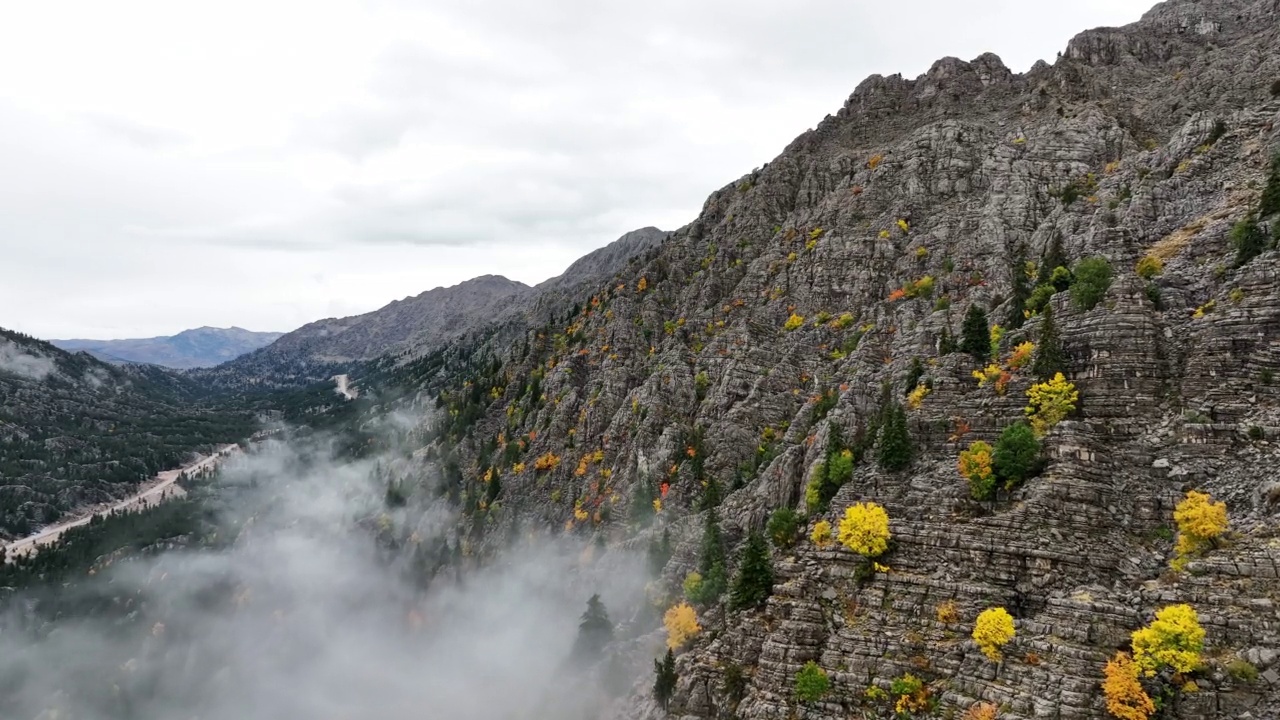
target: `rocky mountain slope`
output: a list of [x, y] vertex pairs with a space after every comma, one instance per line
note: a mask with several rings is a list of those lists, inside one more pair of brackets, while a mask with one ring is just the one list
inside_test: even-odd
[[190, 454], [216, 444], [239, 441], [254, 432], [254, 419], [246, 414], [214, 409], [202, 404], [203, 390], [178, 374], [145, 365], [112, 366], [83, 353], [72, 354], [28, 336], [0, 328], [0, 538], [18, 537], [55, 520], [67, 511], [124, 497], [139, 483], [154, 476], [158, 471], [177, 466]]
[[359, 316], [316, 321], [284, 335], [270, 345], [198, 377], [223, 385], [260, 385], [270, 387], [303, 384], [346, 372], [361, 363], [388, 356], [421, 357], [477, 331], [511, 321], [522, 327], [531, 319], [557, 310], [572, 298], [617, 272], [636, 256], [656, 246], [667, 234], [653, 227], [633, 231], [576, 261], [566, 272], [533, 288], [500, 276], [481, 276], [448, 288], [437, 288]]
[[[421, 389], [403, 404], [443, 410], [426, 436], [446, 490], [465, 512], [461, 536], [473, 555], [497, 553], [517, 527], [539, 524], [594, 538], [619, 553], [646, 548], [666, 530], [675, 548], [652, 591], [669, 605], [704, 558], [707, 506], [719, 517], [729, 575], [738, 572], [744, 540], [782, 507], [806, 513], [808, 482], [845, 448], [854, 469], [802, 524], [799, 543], [771, 547], [774, 581], [763, 609], [729, 610], [724, 597], [707, 600], [697, 611], [702, 630], [680, 653], [669, 715], [682, 718], [890, 717], [905, 675], [922, 681], [927, 699], [915, 716], [957, 717], [979, 702], [991, 702], [1002, 718], [1107, 718], [1100, 685], [1106, 661], [1165, 605], [1189, 603], [1207, 632], [1202, 666], [1161, 684], [1165, 718], [1263, 718], [1280, 712], [1276, 484], [1265, 469], [1278, 458], [1280, 285], [1274, 241], [1280, 216], [1280, 4], [1273, 0], [1169, 0], [1131, 26], [1082, 32], [1056, 61], [1014, 75], [994, 56], [941, 60], [920, 78], [872, 77], [860, 84], [840, 111], [794, 141], [771, 163], [712, 194], [695, 220], [580, 301], [577, 310], [529, 331], [516, 343], [497, 331], [404, 366], [399, 376]], [[990, 501], [976, 502], [957, 468], [958, 454], [979, 439], [991, 444], [1024, 416], [1035, 373], [1011, 357], [1024, 341], [1051, 348], [1045, 309], [1055, 315], [1065, 377], [1078, 391], [1077, 409], [1043, 436], [1043, 468]], [[1192, 488], [1227, 502], [1232, 534], [1180, 572], [1172, 572], [1174, 505]], [[886, 507], [894, 541], [875, 566], [844, 547], [806, 540], [821, 520], [837, 525], [849, 506], [866, 500]], [[645, 675], [610, 717], [657, 718], [667, 714], [649, 697], [651, 659], [662, 651], [655, 621], [640, 615], [641, 639], [618, 649]], [[1018, 630], [997, 664], [968, 637], [981, 610], [1006, 607]], [[974, 306], [999, 325], [993, 361], [980, 340], [970, 354], [953, 351]], [[813, 660], [831, 683], [813, 702], [796, 698], [796, 674]], [[910, 459], [886, 445], [896, 407], [904, 409]], [[980, 385], [972, 373], [992, 364], [995, 373]]]
[[215, 328], [207, 326], [183, 331], [172, 336], [164, 336], [142, 339], [96, 340], [85, 339], [51, 340], [51, 344], [71, 352], [84, 351], [103, 361], [117, 364], [128, 362], [152, 364], [177, 369], [212, 367], [268, 345], [284, 335], [277, 332], [256, 332], [237, 327]]

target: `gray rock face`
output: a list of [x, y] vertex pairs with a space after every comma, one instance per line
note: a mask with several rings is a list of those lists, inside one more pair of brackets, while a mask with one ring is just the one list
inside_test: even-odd
[[[794, 141], [775, 161], [712, 194], [698, 217], [615, 281], [597, 285], [574, 315], [474, 352], [506, 361], [488, 386], [455, 387], [443, 399], [468, 422], [447, 427], [448, 451], [461, 458], [463, 493], [475, 496], [491, 463], [502, 477], [501, 512], [472, 511], [476, 534], [502, 538], [513, 514], [636, 549], [667, 527], [677, 548], [660, 581], [672, 598], [696, 560], [701, 525], [695, 508], [710, 478], [730, 490], [719, 511], [731, 552], [780, 505], [802, 505], [806, 482], [835, 429], [855, 445], [878, 413], [883, 386], [898, 399], [914, 358], [933, 389], [907, 417], [916, 453], [910, 469], [890, 474], [864, 458], [821, 518], [835, 522], [851, 503], [870, 499], [888, 508], [895, 540], [882, 572], [865, 577], [854, 554], [805, 542], [774, 554], [774, 593], [763, 612], [702, 612], [704, 631], [681, 656], [671, 717], [749, 719], [891, 717], [891, 708], [866, 694], [909, 672], [928, 682], [943, 717], [956, 716], [980, 699], [1000, 705], [1002, 718], [1103, 718], [1100, 684], [1104, 662], [1164, 605], [1190, 602], [1207, 630], [1206, 668], [1189, 691], [1166, 703], [1166, 716], [1182, 718], [1275, 717], [1280, 711], [1280, 688], [1236, 679], [1224, 669], [1237, 655], [1261, 666], [1276, 659], [1260, 650], [1280, 646], [1277, 495], [1270, 472], [1280, 420], [1280, 278], [1273, 249], [1236, 268], [1230, 229], [1256, 209], [1271, 157], [1280, 147], [1280, 101], [1268, 89], [1280, 75], [1280, 4], [1273, 0], [1175, 0], [1156, 6], [1136, 25], [1079, 34], [1058, 61], [1015, 76], [993, 56], [941, 60], [919, 79], [872, 77], [860, 84], [840, 111]], [[977, 302], [1004, 326], [1012, 314], [1013, 278], [1044, 258], [1057, 240], [1070, 261], [1102, 255], [1116, 276], [1099, 305], [1082, 310], [1065, 291], [1051, 298], [1080, 410], [1045, 437], [1048, 465], [1040, 475], [988, 507], [973, 503], [956, 469], [957, 453], [973, 440], [995, 441], [1002, 428], [1023, 417], [1030, 372], [1014, 372], [1003, 394], [974, 382], [972, 357], [937, 353], [943, 331], [957, 338], [966, 308]], [[1192, 487], [1227, 501], [1236, 535], [1178, 574], [1170, 573], [1172, 506]], [[999, 665], [986, 659], [968, 639], [978, 612], [1003, 605], [1016, 617], [1018, 634]], [[641, 482], [668, 485], [656, 526], [638, 535], [626, 522]], [[811, 659], [828, 671], [833, 687], [821, 703], [799, 704], [794, 697], [794, 674]], [[1022, 341], [1039, 341], [1042, 319], [1035, 317], [1003, 336], [1001, 358]], [[723, 681], [730, 664], [747, 670], [745, 695], [732, 702]], [[652, 701], [638, 691], [624, 716], [661, 718]], [[1135, 263], [1150, 254], [1163, 260], [1163, 272], [1150, 281], [1135, 275]], [[938, 606], [950, 600], [958, 617], [939, 619]], [[927, 277], [933, 293], [915, 293]]]
[[77, 339], [49, 341], [54, 345], [68, 351], [84, 351], [101, 360], [117, 364], [125, 362], [143, 363], [178, 369], [212, 367], [268, 345], [284, 334], [277, 332], [254, 332], [237, 327], [227, 328], [202, 327], [181, 332], [175, 335], [142, 339], [100, 340]]

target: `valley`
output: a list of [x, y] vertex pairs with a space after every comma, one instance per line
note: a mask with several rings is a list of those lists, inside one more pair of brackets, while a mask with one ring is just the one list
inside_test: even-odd
[[721, 185], [683, 227], [631, 231], [536, 287], [492, 275], [424, 292], [358, 316], [320, 320], [219, 365], [182, 371], [105, 363], [5, 330], [0, 381], [0, 529], [24, 562], [0, 567], [0, 716], [29, 720], [344, 717], [576, 720], [926, 720], [1258, 720], [1280, 716], [1280, 487], [1270, 472], [1280, 454], [1280, 8], [1276, 0], [1167, 0], [1127, 26], [1082, 31], [1050, 62], [1017, 74], [993, 54], [938, 60], [918, 78], [873, 75], [769, 162]]

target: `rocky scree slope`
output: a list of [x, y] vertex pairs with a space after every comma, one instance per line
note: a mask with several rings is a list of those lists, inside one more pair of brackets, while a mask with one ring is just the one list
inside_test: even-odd
[[127, 362], [153, 364], [176, 369], [211, 367], [230, 360], [270, 344], [284, 334], [276, 332], [256, 332], [237, 327], [227, 328], [202, 327], [183, 331], [172, 336], [164, 336], [142, 339], [104, 340], [79, 339], [63, 340], [50, 340], [51, 344], [71, 352], [84, 351], [103, 361], [117, 364]]
[[[745, 535], [781, 506], [803, 507], [804, 487], [835, 432], [861, 453], [854, 474], [819, 518], [834, 521], [853, 502], [872, 499], [888, 508], [895, 540], [882, 572], [866, 577], [855, 554], [802, 541], [793, 549], [772, 549], [777, 582], [763, 611], [701, 610], [702, 633], [679, 657], [672, 717], [835, 718], [889, 712], [865, 693], [909, 672], [927, 682], [944, 716], [988, 700], [1006, 717], [1105, 718], [1100, 686], [1104, 662], [1165, 604], [1190, 602], [1207, 630], [1207, 660], [1197, 688], [1165, 703], [1168, 717], [1271, 717], [1280, 710], [1275, 601], [1280, 590], [1274, 481], [1264, 471], [1276, 458], [1280, 285], [1274, 249], [1237, 266], [1231, 231], [1258, 209], [1272, 155], [1279, 150], [1280, 5], [1273, 1], [1174, 1], [1158, 5], [1134, 25], [1079, 34], [1057, 62], [1015, 76], [990, 54], [968, 62], [945, 58], [918, 79], [872, 77], [861, 84], [840, 111], [794, 141], [776, 160], [711, 195], [698, 218], [566, 317], [531, 332], [511, 350], [504, 341], [468, 351], [470, 376], [439, 396], [444, 418], [435, 429], [445, 479], [471, 518], [470, 543], [501, 542], [518, 518], [599, 537], [618, 549], [642, 549], [665, 528], [677, 543], [660, 581], [672, 596], [697, 561], [702, 497], [713, 480], [729, 493], [718, 508], [731, 560]], [[974, 503], [956, 469], [957, 453], [974, 439], [994, 442], [1001, 429], [1022, 417], [1031, 373], [1015, 372], [1003, 396], [974, 382], [972, 357], [938, 352], [974, 303], [1007, 328], [999, 356], [1041, 333], [1039, 316], [1018, 325], [1014, 277], [1060, 252], [1068, 267], [1088, 256], [1106, 257], [1116, 274], [1101, 303], [1083, 310], [1063, 291], [1050, 298], [1080, 409], [1045, 438], [1046, 468], [992, 505]], [[1178, 574], [1170, 573], [1172, 506], [1192, 487], [1228, 502], [1234, 538]], [[876, 467], [873, 429], [886, 383], [899, 399], [915, 359], [933, 391], [907, 414], [915, 461], [904, 471]], [[994, 605], [1010, 609], [1019, 633], [997, 666], [967, 639], [978, 612]], [[797, 703], [793, 677], [811, 659], [827, 670], [833, 686], [821, 703]], [[621, 712], [628, 717], [662, 717], [644, 679]], [[654, 525], [637, 534], [628, 519], [656, 495], [665, 493]], [[1250, 683], [1224, 670], [1236, 658], [1251, 662], [1262, 674]], [[1164, 270], [1149, 281], [1134, 274], [1136, 262], [1158, 256]], [[936, 609], [954, 601], [959, 620], [942, 623]], [[745, 671], [745, 685], [729, 692], [729, 668]], [[1262, 218], [1253, 232], [1270, 237], [1278, 219]]]

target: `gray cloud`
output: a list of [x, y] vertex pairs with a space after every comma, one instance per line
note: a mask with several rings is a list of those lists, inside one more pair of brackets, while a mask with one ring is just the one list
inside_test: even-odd
[[[322, 269], [347, 307], [368, 311], [393, 298], [491, 271], [534, 283], [559, 272], [578, 256], [638, 226], [677, 227], [692, 220], [708, 192], [773, 158], [789, 141], [838, 107], [869, 73], [916, 75], [946, 54], [968, 59], [993, 50], [1017, 70], [1055, 55], [1073, 34], [1090, 26], [1134, 21], [1151, 0], [1092, 0], [1063, 4], [987, 0], [960, 5], [933, 0], [878, 4], [807, 0], [786, 4], [721, 0], [610, 5], [574, 0], [549, 6], [502, 0], [432, 2], [337, 0], [297, 32], [298, 15], [280, 0], [228, 8], [196, 30], [165, 13], [140, 27], [125, 13], [95, 15], [105, 48], [93, 37], [62, 38], [60, 13], [33, 6], [25, 34], [0, 29], [0, 236], [12, 280], [0, 289], [0, 307], [25, 310], [0, 322], [40, 336], [154, 336], [201, 324], [282, 329], [329, 314], [333, 299], [311, 289], [310, 277]], [[417, 275], [381, 276], [386, 269], [415, 268]], [[509, 251], [530, 245], [543, 249], [533, 257]], [[164, 33], [165, 23], [178, 23], [179, 34]], [[2, 68], [37, 68], [21, 75]]]

